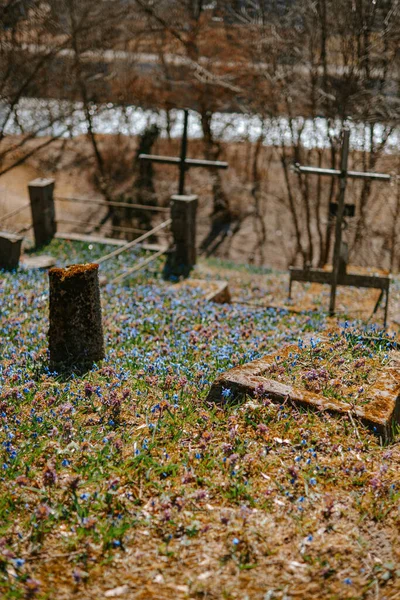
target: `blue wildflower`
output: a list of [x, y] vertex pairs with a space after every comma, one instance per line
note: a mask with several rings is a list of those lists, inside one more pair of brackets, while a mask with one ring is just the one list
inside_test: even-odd
[[13, 562], [14, 562], [14, 566], [17, 568], [21, 568], [25, 563], [25, 559], [19, 558], [15, 558]]

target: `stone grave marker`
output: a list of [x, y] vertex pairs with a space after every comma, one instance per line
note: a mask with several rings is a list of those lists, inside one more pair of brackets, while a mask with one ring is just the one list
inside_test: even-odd
[[50, 296], [50, 315], [49, 340], [50, 362], [51, 368], [90, 367], [95, 362], [102, 360], [105, 356], [98, 270], [98, 264], [80, 264], [62, 268], [52, 268], [49, 272]]
[[12, 233], [4, 232], [0, 231], [0, 269], [11, 270], [18, 268], [19, 264], [23, 237]]
[[[392, 439], [394, 425], [400, 421], [400, 353], [397, 349], [389, 351], [389, 360], [382, 368], [376, 371], [376, 379], [366, 387], [365, 392], [360, 398], [354, 400], [343, 396], [342, 399], [332, 396], [327, 396], [322, 393], [300, 385], [293, 385], [272, 374], [278, 372], [285, 361], [299, 353], [299, 345], [288, 345], [279, 351], [272, 353], [250, 363], [235, 367], [218, 377], [213, 383], [206, 401], [221, 404], [227, 400], [235, 402], [249, 396], [255, 398], [261, 395], [277, 403], [288, 402], [304, 408], [330, 412], [339, 415], [354, 417], [366, 425], [386, 442]], [[312, 370], [305, 374], [306, 380], [318, 377]]]

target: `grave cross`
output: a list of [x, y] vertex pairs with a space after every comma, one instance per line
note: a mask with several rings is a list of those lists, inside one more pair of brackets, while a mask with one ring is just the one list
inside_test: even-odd
[[[348, 164], [350, 133], [349, 127], [345, 127], [343, 133], [343, 142], [342, 147], [340, 169], [319, 168], [308, 166], [295, 165], [296, 170], [301, 173], [309, 174], [324, 175], [334, 177], [338, 177], [340, 182], [340, 188], [336, 214], [335, 237], [332, 271], [329, 282], [331, 286], [331, 290], [329, 312], [331, 316], [335, 314], [336, 292], [338, 284], [341, 284], [341, 265], [343, 268], [343, 260], [342, 239], [343, 225], [346, 209], [352, 205], [345, 205], [345, 193], [348, 178], [356, 178], [386, 181], [390, 181], [391, 176], [387, 174], [352, 171], [348, 170]], [[357, 280], [359, 279], [360, 286], [365, 287], [361, 277], [353, 276], [354, 283], [352, 284], [357, 286]], [[381, 286], [377, 276], [376, 279], [377, 287]], [[351, 285], [350, 281], [344, 285]], [[367, 287], [374, 287], [374, 285], [370, 285]], [[375, 283], [371, 280], [371, 284]]]
[[142, 154], [138, 155], [140, 160], [164, 164], [171, 164], [179, 167], [179, 178], [178, 195], [184, 195], [185, 191], [185, 176], [186, 172], [189, 168], [196, 167], [208, 168], [227, 169], [228, 167], [228, 163], [220, 161], [213, 161], [187, 158], [188, 116], [189, 118], [189, 113], [188, 109], [184, 109], [184, 125], [181, 146], [180, 157], [173, 157], [154, 155]]

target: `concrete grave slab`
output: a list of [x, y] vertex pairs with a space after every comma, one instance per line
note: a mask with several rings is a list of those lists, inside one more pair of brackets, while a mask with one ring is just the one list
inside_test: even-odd
[[37, 256], [23, 256], [21, 260], [21, 266], [27, 269], [48, 269], [56, 265], [56, 260], [53, 256], [47, 255], [39, 255]]
[[221, 375], [213, 384], [207, 398], [207, 402], [224, 403], [223, 390], [230, 390], [229, 401], [238, 401], [246, 396], [257, 397], [260, 392], [274, 402], [279, 403], [287, 401], [301, 407], [345, 416], [349, 415], [358, 419], [386, 442], [392, 439], [394, 425], [400, 422], [400, 352], [396, 350], [389, 351], [390, 360], [381, 370], [376, 380], [365, 392], [369, 403], [358, 406], [333, 398], [328, 398], [320, 394], [297, 388], [266, 377], [265, 372], [274, 364], [277, 359], [298, 352], [298, 345], [288, 345], [279, 351], [268, 355], [258, 360], [234, 368]]
[[23, 242], [23, 237], [9, 232], [0, 231], [0, 269], [11, 270], [18, 268], [20, 259], [22, 240]]
[[174, 286], [174, 289], [180, 289], [189, 287], [192, 288], [198, 288], [204, 291], [205, 299], [207, 301], [223, 304], [231, 302], [231, 297], [227, 281], [192, 279], [185, 279]]

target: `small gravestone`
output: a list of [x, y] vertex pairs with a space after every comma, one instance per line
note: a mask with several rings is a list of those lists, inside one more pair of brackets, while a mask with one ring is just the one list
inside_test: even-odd
[[86, 368], [103, 359], [105, 355], [98, 271], [98, 264], [79, 264], [63, 268], [52, 268], [49, 272], [50, 296], [50, 316], [49, 339], [50, 362], [51, 368], [61, 368], [77, 366]]
[[[301, 407], [357, 418], [385, 441], [391, 441], [395, 427], [400, 419], [400, 351], [392, 350], [388, 353], [389, 359], [381, 368], [377, 369], [371, 384], [359, 389], [358, 393], [341, 397], [336, 392], [336, 386], [340, 386], [343, 380], [348, 376], [348, 372], [343, 374], [341, 379], [327, 380], [328, 371], [318, 366], [318, 359], [315, 367], [304, 372], [301, 382], [291, 383], [290, 378], [282, 375], [285, 371], [285, 365], [292, 365], [303, 360], [299, 355], [299, 346], [289, 345], [279, 351], [268, 355], [260, 359], [234, 368], [221, 375], [213, 384], [206, 401], [217, 403], [234, 402], [249, 396], [254, 398], [265, 397], [274, 402], [280, 403], [288, 402]], [[334, 393], [325, 391], [318, 381], [333, 386]], [[311, 351], [307, 347], [306, 354]]]
[[0, 232], [0, 269], [8, 270], [12, 270], [18, 268], [20, 258], [22, 242], [24, 238], [18, 235], [6, 232]]

